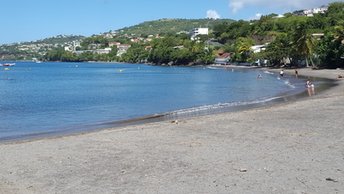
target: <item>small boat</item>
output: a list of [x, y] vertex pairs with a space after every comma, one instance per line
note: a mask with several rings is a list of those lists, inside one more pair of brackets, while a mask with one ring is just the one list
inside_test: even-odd
[[8, 66], [6, 67], [11, 66], [15, 66], [15, 63], [5, 63], [1, 65], [4, 66]]

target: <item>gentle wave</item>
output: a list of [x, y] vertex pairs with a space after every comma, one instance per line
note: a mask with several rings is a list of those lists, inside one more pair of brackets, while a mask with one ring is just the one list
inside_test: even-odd
[[208, 66], [205, 68], [212, 69], [225, 69], [222, 67], [216, 67], [212, 66]]
[[264, 99], [255, 100], [251, 101], [243, 101], [235, 102], [221, 103], [210, 105], [205, 105], [197, 107], [182, 109], [170, 112], [164, 115], [179, 115], [190, 114], [200, 112], [209, 112], [213, 110], [227, 109], [227, 108], [244, 106], [257, 104], [264, 103], [280, 98], [279, 96], [275, 96], [277, 97], [273, 97]]
[[289, 80], [285, 80], [284, 83], [288, 86], [292, 88], [296, 88], [296, 86], [291, 83], [290, 82]]
[[296, 87], [295, 85], [291, 83], [289, 79], [282, 79], [281, 77], [277, 76], [276, 79], [282, 81], [283, 81], [284, 84], [293, 89], [297, 88]]
[[264, 71], [265, 74], [271, 74], [271, 75], [275, 73], [268, 71]]

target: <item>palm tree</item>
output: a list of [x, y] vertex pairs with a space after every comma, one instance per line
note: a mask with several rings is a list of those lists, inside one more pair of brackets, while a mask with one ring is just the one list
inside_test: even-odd
[[302, 57], [304, 57], [306, 64], [307, 67], [309, 67], [309, 61], [311, 62], [312, 67], [314, 67], [314, 64], [312, 59], [313, 51], [315, 43], [311, 35], [307, 33], [305, 24], [303, 23], [299, 23], [301, 24], [296, 25], [292, 33], [292, 40], [293, 40], [292, 44], [296, 52], [297, 53]]
[[240, 55], [240, 59], [243, 61], [246, 61], [248, 57], [251, 50], [251, 46], [253, 45], [253, 40], [249, 38], [247, 38], [239, 37], [236, 41], [236, 50], [239, 55]]

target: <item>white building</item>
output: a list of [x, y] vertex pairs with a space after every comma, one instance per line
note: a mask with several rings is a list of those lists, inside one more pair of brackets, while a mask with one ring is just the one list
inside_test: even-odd
[[66, 51], [73, 51], [73, 50], [71, 46], [65, 46], [64, 49]]
[[265, 50], [267, 45], [268, 44], [263, 44], [265, 45], [255, 45], [250, 47], [250, 50], [254, 53], [258, 53]]
[[199, 35], [208, 35], [209, 33], [209, 29], [207, 28], [194, 28], [191, 33], [191, 40], [195, 40], [195, 38]]
[[67, 51], [74, 51], [78, 50], [75, 48], [79, 47], [80, 49], [81, 45], [81, 42], [79, 41], [72, 41], [74, 42], [69, 42], [68, 44], [64, 46], [64, 50]]
[[87, 53], [87, 52], [95, 54], [108, 54], [110, 53], [112, 49], [110, 48], [106, 48], [102, 49], [88, 50], [84, 50], [74, 51], [72, 52], [78, 55], [82, 54], [83, 53]]
[[81, 47], [81, 42], [79, 41], [73, 41], [73, 43], [74, 51], [77, 47]]
[[93, 53], [102, 54], [109, 54], [110, 53], [112, 49], [110, 48], [105, 48], [103, 49], [97, 49], [93, 51]]
[[304, 15], [309, 16], [313, 16], [313, 14], [325, 13], [328, 9], [328, 7], [324, 6], [323, 6], [319, 8], [315, 8], [306, 10], [303, 11]]

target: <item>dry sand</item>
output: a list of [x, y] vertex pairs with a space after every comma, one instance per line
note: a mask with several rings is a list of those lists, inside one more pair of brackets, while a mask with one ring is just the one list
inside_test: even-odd
[[[149, 193], [340, 193], [344, 193], [344, 79], [338, 81], [339, 85], [324, 92], [308, 98], [269, 107], [260, 108], [231, 113], [227, 113], [183, 119], [176, 122], [166, 121], [106, 130], [78, 135], [55, 138], [47, 138], [26, 142], [4, 143], [0, 144], [0, 193]], [[344, 70], [326, 70], [314, 71], [307, 69], [300, 69], [298, 74], [331, 78], [336, 79], [338, 74], [344, 75]]]

